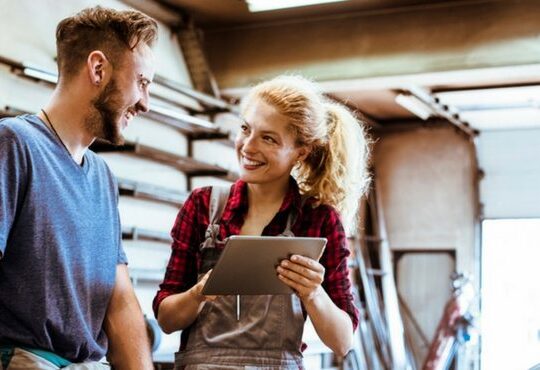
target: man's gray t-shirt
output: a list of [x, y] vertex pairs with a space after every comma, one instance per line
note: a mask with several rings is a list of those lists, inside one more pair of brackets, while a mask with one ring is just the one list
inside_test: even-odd
[[0, 121], [0, 257], [0, 345], [18, 345], [51, 351], [73, 362], [100, 359], [105, 355], [108, 341], [102, 327], [115, 280], [116, 265], [127, 262], [121, 243], [121, 235], [118, 211], [118, 193], [116, 181], [102, 158], [90, 151], [85, 152], [83, 165], [76, 164], [54, 133], [36, 115], [25, 115]]

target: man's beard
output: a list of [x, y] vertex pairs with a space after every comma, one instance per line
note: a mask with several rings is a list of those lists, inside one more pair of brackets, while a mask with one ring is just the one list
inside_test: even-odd
[[124, 138], [121, 133], [119, 122], [122, 116], [121, 92], [118, 88], [114, 78], [109, 81], [104, 89], [92, 103], [93, 108], [85, 121], [87, 127], [92, 134], [96, 137], [107, 141], [115, 145], [120, 145], [124, 144]]

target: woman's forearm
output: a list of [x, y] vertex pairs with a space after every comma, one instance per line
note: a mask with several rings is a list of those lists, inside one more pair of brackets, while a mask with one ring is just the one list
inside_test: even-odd
[[348, 351], [352, 348], [353, 340], [353, 327], [351, 319], [348, 314], [336, 306], [322, 287], [319, 287], [320, 292], [308, 300], [303, 301], [304, 305], [312, 323], [318, 335], [325, 345], [329, 347], [337, 356], [345, 356]]
[[194, 288], [191, 289], [184, 292], [169, 296], [160, 303], [158, 311], [158, 322], [163, 331], [168, 334], [180, 330], [184, 329], [194, 322], [205, 303], [203, 296], [199, 296]]

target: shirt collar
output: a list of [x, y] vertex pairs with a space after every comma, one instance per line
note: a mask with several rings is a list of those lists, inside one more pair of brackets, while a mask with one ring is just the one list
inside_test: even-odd
[[[248, 208], [247, 183], [241, 180], [237, 180], [234, 185], [231, 192], [231, 196], [229, 204], [229, 209], [233, 212]], [[292, 207], [293, 207], [299, 212], [301, 207], [301, 197], [298, 185], [295, 179], [291, 176], [289, 179], [289, 188], [280, 208], [279, 212], [285, 211]]]
[[283, 212], [291, 208], [297, 209], [295, 210], [300, 212], [301, 204], [301, 197], [298, 185], [295, 179], [291, 175], [289, 178], [289, 188], [287, 193], [285, 196], [281, 206], [278, 212]]
[[237, 180], [234, 184], [231, 191], [231, 195], [229, 205], [229, 209], [234, 212], [243, 208], [247, 208], [248, 203], [247, 192], [247, 183], [241, 180]]

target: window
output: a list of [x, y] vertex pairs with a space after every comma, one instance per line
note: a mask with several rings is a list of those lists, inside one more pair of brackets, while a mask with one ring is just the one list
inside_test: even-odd
[[540, 362], [540, 219], [501, 219], [484, 221], [482, 227], [482, 291], [481, 344], [482, 348], [481, 359], [481, 370], [504, 369], [529, 369]]

